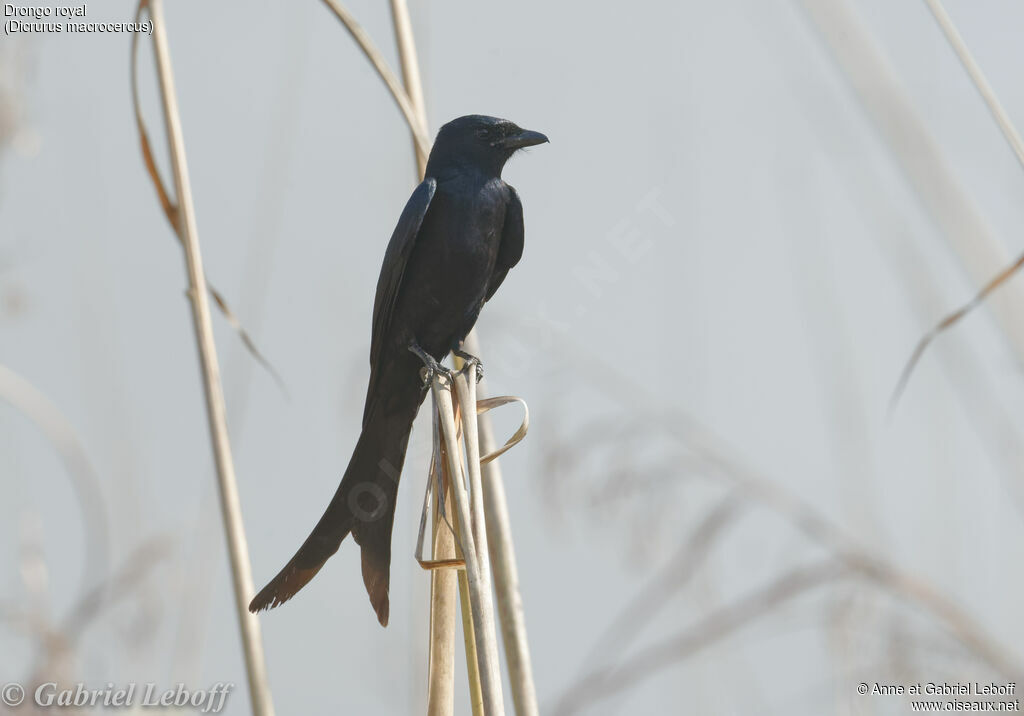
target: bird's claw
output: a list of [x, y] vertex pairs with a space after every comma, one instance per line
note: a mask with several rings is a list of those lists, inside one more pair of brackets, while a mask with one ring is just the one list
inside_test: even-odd
[[435, 379], [439, 376], [443, 378], [449, 385], [454, 385], [454, 376], [451, 370], [435, 362], [435, 366], [425, 366], [421, 371], [421, 375], [424, 387], [430, 387]]
[[439, 364], [437, 360], [418, 345], [418, 344], [414, 343], [409, 346], [409, 350], [420, 358], [424, 364], [424, 368], [420, 371], [424, 387], [429, 387], [437, 376], [441, 376], [447, 381], [449, 385], [454, 385], [454, 377], [451, 370]]
[[475, 370], [476, 383], [480, 383], [484, 376], [484, 370], [482, 362], [479, 359], [473, 358], [465, 363], [468, 365], [473, 365]]
[[466, 365], [473, 365], [475, 368], [476, 382], [478, 383], [484, 378], [484, 370], [482, 362], [479, 358], [460, 349], [457, 348], [452, 351], [454, 355], [462, 359]]

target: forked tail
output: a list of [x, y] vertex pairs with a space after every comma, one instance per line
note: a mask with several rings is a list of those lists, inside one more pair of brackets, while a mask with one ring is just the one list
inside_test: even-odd
[[323, 515], [306, 540], [286, 566], [252, 600], [248, 609], [254, 613], [278, 606], [291, 598], [314, 577], [350, 532], [361, 548], [362, 574], [371, 603], [382, 626], [387, 626], [389, 614], [389, 576], [391, 556], [391, 538], [398, 484], [413, 421], [424, 393], [420, 392], [414, 400], [387, 401], [387, 413], [379, 403], [368, 411], [367, 418], [341, 483]]

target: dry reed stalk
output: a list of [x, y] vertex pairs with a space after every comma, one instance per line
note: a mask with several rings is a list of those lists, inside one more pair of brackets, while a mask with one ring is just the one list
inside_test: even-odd
[[421, 126], [408, 96], [365, 30], [358, 24], [350, 12], [338, 0], [323, 0], [329, 9], [333, 12], [359, 46], [391, 93], [411, 130], [419, 152], [428, 155], [431, 143]]
[[[484, 713], [490, 716], [499, 716], [504, 713], [501, 686], [500, 666], [497, 662], [497, 645], [492, 612], [488, 613], [491, 596], [490, 585], [484, 581], [480, 566], [481, 556], [477, 549], [473, 528], [474, 518], [482, 521], [483, 515], [471, 515], [470, 499], [463, 481], [451, 387], [444, 376], [435, 376], [432, 382], [432, 393], [447, 453], [449, 472], [453, 477], [451, 484], [459, 523], [459, 538], [465, 563], [465, 573], [467, 581], [482, 695]], [[467, 443], [467, 449], [472, 452], [472, 447]]]
[[[464, 647], [467, 669], [467, 677], [470, 699], [471, 711], [474, 716], [485, 716], [483, 695], [475, 630], [472, 613], [468, 576], [464, 568], [458, 571], [458, 583], [463, 630]], [[459, 520], [455, 520], [454, 525], [456, 539], [461, 544], [461, 530]]]
[[[428, 648], [428, 686], [427, 709], [428, 716], [451, 716], [454, 711], [454, 664], [458, 577], [458, 570], [453, 566], [431, 568], [431, 601]], [[437, 563], [453, 562], [456, 558], [455, 538], [442, 513], [441, 505], [451, 505], [451, 479], [447, 469], [447, 461], [439, 445], [440, 441], [436, 410], [433, 417], [435, 450], [432, 463], [431, 480], [436, 470], [440, 475], [432, 503], [432, 559]]]
[[[474, 623], [473, 606], [468, 575], [464, 568], [464, 558], [456, 563], [463, 568], [458, 570], [458, 583], [462, 614], [463, 632], [471, 706], [474, 716], [485, 715], [479, 653], [477, 647], [477, 627]], [[465, 410], [481, 415], [493, 408], [513, 402], [520, 402], [524, 409], [524, 418], [519, 428], [502, 447], [487, 453], [476, 462], [481, 465], [486, 465], [522, 440], [528, 432], [529, 412], [525, 402], [518, 398], [506, 396], [476, 401], [471, 395], [465, 404]], [[445, 455], [445, 465], [447, 452], [443, 447], [438, 422], [438, 415], [435, 407], [434, 414], [434, 456]], [[485, 608], [492, 611], [489, 629], [485, 629], [485, 637], [493, 646], [493, 661], [498, 664], [496, 636], [494, 632], [492, 604], [486, 603]], [[462, 522], [456, 518], [452, 527], [456, 544], [462, 544]], [[456, 419], [457, 425], [455, 429], [458, 436], [463, 410], [461, 396]], [[467, 443], [467, 452], [479, 455], [479, 447], [468, 448], [476, 440]], [[482, 550], [478, 550], [477, 558], [484, 566], [488, 566]], [[480, 524], [475, 515], [486, 514], [478, 509], [473, 516], [474, 524]], [[479, 495], [479, 476], [474, 484]], [[443, 563], [435, 562], [434, 570]], [[461, 465], [461, 454], [456, 457]], [[451, 504], [450, 496], [446, 504]], [[465, 388], [458, 388], [465, 393]]]
[[[431, 716], [451, 716], [454, 708], [454, 647], [457, 606], [457, 571], [454, 567], [431, 570], [431, 605], [428, 673], [428, 703], [427, 713]], [[440, 529], [435, 522], [434, 537], [434, 559], [449, 559], [454, 557], [454, 541], [450, 530], [442, 522]]]
[[211, 440], [217, 473], [223, 521], [228, 544], [236, 609], [242, 640], [253, 714], [271, 716], [274, 712], [267, 676], [259, 622], [247, 609], [249, 599], [254, 590], [238, 491], [226, 422], [226, 415], [210, 312], [186, 159], [183, 136], [163, 15], [162, 0], [141, 0], [140, 10], [147, 5], [153, 25], [153, 44], [177, 198], [177, 221], [175, 227], [184, 248], [189, 282], [188, 295], [191, 303]]
[[[403, 84], [419, 126], [420, 133], [428, 136], [428, 125], [419, 66], [410, 17], [406, 0], [391, 0], [392, 18], [402, 68]], [[428, 154], [414, 136], [414, 149], [420, 181], [424, 177]], [[410, 129], [415, 136], [415, 130], [410, 124]]]
[[[483, 494], [490, 561], [493, 572], [495, 593], [502, 634], [502, 640], [515, 712], [519, 716], [538, 716], [539, 712], [530, 653], [510, 519], [499, 460], [487, 458], [483, 465]], [[480, 439], [480, 449], [488, 456], [495, 454], [496, 444], [490, 419], [486, 414], [479, 414], [477, 421]], [[471, 332], [465, 342], [465, 348], [471, 355], [479, 355], [480, 348], [475, 332]], [[480, 395], [486, 395], [486, 383], [482, 380], [477, 388]], [[523, 426], [528, 425], [528, 412]]]
[[990, 111], [1021, 164], [1024, 166], [1024, 143], [998, 98], [970, 51], [940, 0], [924, 0], [929, 8]]
[[[489, 665], [494, 671], [490, 678], [500, 687], [501, 683], [500, 659], [498, 653], [494, 608], [492, 600], [492, 581], [481, 473], [481, 456], [477, 424], [476, 369], [474, 365], [467, 364], [455, 377], [455, 388], [460, 410], [463, 416], [463, 435], [466, 448], [466, 459], [470, 490], [473, 542], [479, 568], [481, 582], [485, 590], [480, 605], [481, 620], [474, 625], [486, 632], [485, 647], [493, 651], [486, 655], [486, 659], [479, 660], [482, 669]], [[473, 375], [467, 379], [467, 371], [471, 371]]]

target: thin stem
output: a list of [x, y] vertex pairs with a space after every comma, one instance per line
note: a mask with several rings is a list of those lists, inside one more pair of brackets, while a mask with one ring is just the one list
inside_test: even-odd
[[998, 98], [967, 46], [940, 0], [924, 0], [929, 8], [989, 109], [1021, 164], [1024, 165], [1024, 143]]
[[[483, 494], [490, 561], [493, 572], [495, 593], [502, 634], [502, 639], [513, 702], [517, 716], [538, 716], [539, 711], [530, 652], [510, 518], [499, 461], [495, 459], [483, 465]], [[480, 449], [486, 455], [497, 447], [490, 417], [486, 413], [478, 416], [477, 423], [480, 439]], [[465, 342], [465, 350], [473, 355], [481, 355], [475, 331], [470, 333]], [[482, 380], [477, 390], [481, 396], [486, 394], [486, 382]]]
[[403, 114], [410, 129], [419, 151], [425, 155], [429, 153], [430, 142], [421, 127], [410, 99], [365, 30], [359, 25], [349, 11], [338, 0], [324, 0], [325, 3], [341, 22], [362, 50], [388, 88]]
[[217, 472], [223, 521], [228, 544], [236, 608], [242, 639], [253, 713], [259, 716], [271, 716], [274, 712], [267, 676], [259, 622], [246, 608], [254, 590], [249, 557], [226, 422], [226, 415], [203, 267], [197, 230], [182, 131], [163, 16], [162, 0], [149, 0], [149, 10], [153, 25], [154, 48], [178, 203], [177, 227], [184, 248], [189, 282], [188, 295], [190, 299], [200, 361], [210, 434]]
[[468, 493], [462, 481], [453, 405], [450, 385], [441, 375], [432, 381], [432, 393], [440, 419], [450, 473], [453, 477], [452, 488], [460, 526], [460, 538], [469, 593], [483, 699], [484, 713], [490, 716], [500, 716], [504, 713], [501, 692], [500, 671], [497, 664], [491, 662], [491, 655], [497, 652], [493, 644], [488, 645], [488, 639], [494, 641], [493, 622], [490, 633], [485, 629], [484, 602], [490, 595], [481, 579], [479, 557], [473, 535]]
[[[453, 568], [431, 569], [431, 601], [429, 647], [427, 716], [451, 716], [454, 711], [454, 668], [457, 578], [457, 569]], [[453, 560], [456, 556], [454, 544], [454, 537], [441, 516], [440, 507], [443, 492], [438, 491], [432, 498], [432, 535], [433, 549], [432, 556], [434, 560]], [[448, 496], [444, 497], [444, 504], [450, 504], [450, 480], [445, 462], [439, 459], [436, 467], [443, 475], [441, 488]]]
[[[479, 660], [476, 644], [476, 639], [470, 597], [468, 576], [466, 570], [461, 568], [458, 572], [458, 582], [463, 629], [464, 646], [467, 668], [467, 676], [472, 716], [485, 716], [483, 696], [480, 675]], [[456, 536], [461, 542], [461, 534], [460, 523], [457, 519], [453, 521]]]
[[[428, 135], [428, 126], [418, 60], [408, 8], [406, 0], [391, 0], [392, 16], [402, 69], [404, 87], [417, 120], [420, 131], [423, 135]], [[420, 143], [415, 140], [415, 130], [413, 130], [416, 159], [420, 180], [424, 176], [428, 154]]]
[[[470, 490], [473, 539], [478, 563], [483, 594], [480, 606], [481, 619], [479, 625], [485, 636], [484, 643], [489, 652], [481, 663], [481, 667], [488, 666], [492, 669], [491, 680], [501, 688], [501, 678], [494, 610], [492, 599], [492, 585], [481, 474], [479, 441], [476, 416], [476, 384], [475, 367], [467, 365], [456, 375], [455, 386], [460, 409], [463, 416], [463, 436], [466, 448], [466, 459]], [[473, 375], [467, 379], [467, 370]]]

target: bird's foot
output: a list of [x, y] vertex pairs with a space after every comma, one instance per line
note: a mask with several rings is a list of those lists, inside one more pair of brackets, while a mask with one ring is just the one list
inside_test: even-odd
[[476, 381], [478, 384], [484, 376], [484, 370], [483, 365], [479, 358], [462, 350], [461, 348], [453, 348], [452, 353], [463, 360], [468, 365], [472, 365], [475, 367]]
[[454, 385], [454, 377], [451, 370], [443, 366], [431, 355], [416, 343], [414, 342], [409, 346], [409, 350], [420, 358], [425, 367], [421, 374], [423, 377], [423, 383], [425, 387], [429, 387], [432, 383], [436, 376], [443, 376], [450, 385]]

